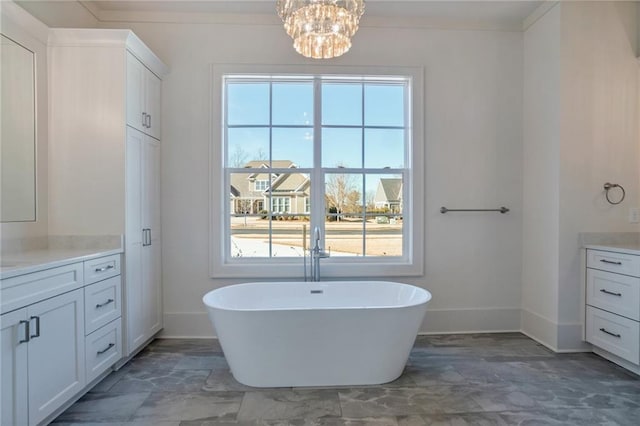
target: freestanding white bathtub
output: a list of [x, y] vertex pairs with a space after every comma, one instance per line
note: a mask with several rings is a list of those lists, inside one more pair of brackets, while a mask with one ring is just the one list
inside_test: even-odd
[[421, 324], [431, 295], [427, 290], [407, 284], [378, 281], [340, 281], [336, 282], [256, 282], [223, 287], [207, 293], [203, 299], [232, 373], [238, 382], [255, 387], [326, 386], [379, 384], [393, 381], [401, 375]]

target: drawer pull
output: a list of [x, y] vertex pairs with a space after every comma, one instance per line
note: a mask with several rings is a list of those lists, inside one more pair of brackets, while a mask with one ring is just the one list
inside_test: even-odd
[[34, 318], [36, 321], [36, 332], [30, 336], [31, 339], [35, 338], [40, 337], [40, 317], [36, 316], [31, 316], [29, 321], [33, 320]]
[[20, 342], [17, 343], [26, 343], [30, 341], [30, 321], [25, 320], [21, 320], [20, 319], [19, 324], [25, 324], [25, 332], [24, 339], [18, 341]]
[[618, 261], [611, 261], [604, 259], [600, 259], [600, 262], [607, 263], [607, 264], [622, 265], [622, 262]]
[[623, 295], [620, 293], [612, 292], [605, 289], [600, 289], [600, 292], [610, 295], [621, 297]]
[[105, 353], [109, 350], [115, 346], [115, 343], [109, 343], [109, 344], [105, 349], [98, 351], [97, 350], [97, 355], [101, 355]]
[[621, 335], [610, 332], [604, 328], [600, 328], [599, 330], [604, 333], [617, 338], [621, 338]]
[[104, 272], [110, 269], [113, 269], [114, 267], [114, 265], [107, 265], [107, 266], [99, 268], [96, 268], [95, 271], [97, 273]]
[[108, 299], [106, 302], [98, 304], [96, 304], [96, 309], [98, 309], [103, 307], [109, 305], [109, 304], [114, 302], [114, 299]]

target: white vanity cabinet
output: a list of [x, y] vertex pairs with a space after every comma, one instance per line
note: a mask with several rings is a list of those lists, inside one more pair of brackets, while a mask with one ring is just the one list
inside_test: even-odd
[[[53, 267], [46, 265], [23, 274], [17, 273], [2, 279], [0, 288], [1, 370], [2, 384], [0, 424], [32, 426], [46, 424], [76, 397], [87, 391], [93, 380], [103, 374], [122, 357], [122, 335], [112, 336], [120, 324], [120, 253], [108, 256], [73, 262], [60, 266]], [[96, 370], [96, 361], [90, 356], [95, 340], [92, 336], [101, 337], [110, 333], [111, 341], [96, 351], [103, 351], [102, 362]], [[87, 315], [93, 309], [108, 311], [96, 328], [94, 319], [100, 315]], [[86, 281], [87, 271], [91, 271], [95, 274], [103, 273], [109, 277], [102, 281], [99, 275], [92, 279], [96, 282]]]
[[125, 236], [122, 324], [121, 329], [125, 340], [124, 355], [133, 355], [162, 328], [161, 278], [160, 165], [160, 140], [161, 78], [168, 72], [167, 68], [149, 48], [130, 30], [79, 29], [52, 29], [50, 38], [51, 82], [49, 187], [50, 191], [50, 227], [62, 234], [92, 234], [96, 228], [105, 234]]
[[113, 255], [94, 260], [90, 262], [85, 262], [85, 269], [84, 306], [85, 338], [84, 343], [87, 383], [91, 382], [100, 376], [123, 357], [123, 342], [121, 321], [122, 311], [122, 284], [120, 264], [120, 255]]
[[2, 340], [2, 404], [1, 425], [37, 425], [84, 388], [86, 382], [85, 373], [83, 300], [81, 288], [1, 316]]
[[586, 282], [585, 339], [594, 345], [594, 352], [635, 372], [640, 372], [640, 253], [636, 254], [631, 250], [617, 250], [613, 247], [605, 250], [586, 249]]

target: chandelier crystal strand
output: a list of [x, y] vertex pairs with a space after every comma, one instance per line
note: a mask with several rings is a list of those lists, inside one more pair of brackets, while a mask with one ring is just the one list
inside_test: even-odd
[[364, 11], [364, 0], [278, 0], [276, 5], [279, 16], [283, 21], [286, 32], [294, 41], [294, 47], [296, 51], [306, 57], [320, 59], [337, 57], [347, 52], [351, 46], [351, 38], [358, 29], [359, 20]]

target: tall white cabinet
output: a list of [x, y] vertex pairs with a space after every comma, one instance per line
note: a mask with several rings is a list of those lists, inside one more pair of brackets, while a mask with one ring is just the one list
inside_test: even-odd
[[124, 234], [125, 240], [123, 297], [124, 301], [123, 326], [125, 356], [133, 354], [162, 329], [160, 179], [161, 79], [169, 70], [135, 34], [128, 30], [78, 29], [52, 29], [50, 40], [50, 84], [51, 90], [49, 176], [50, 197], [49, 208], [50, 213], [49, 230], [53, 235], [69, 235]]
[[139, 268], [126, 268], [126, 281], [140, 284], [135, 286], [128, 286], [127, 303], [128, 317], [136, 320], [129, 323], [127, 329], [127, 347], [134, 349], [139, 347], [162, 328], [161, 289], [159, 285], [161, 271], [160, 254], [161, 241], [160, 232], [160, 188], [158, 179], [160, 164], [160, 145], [158, 140], [128, 126], [126, 142], [126, 173], [129, 178], [126, 190], [127, 204], [132, 207], [126, 211], [125, 254], [129, 264], [141, 265]]

